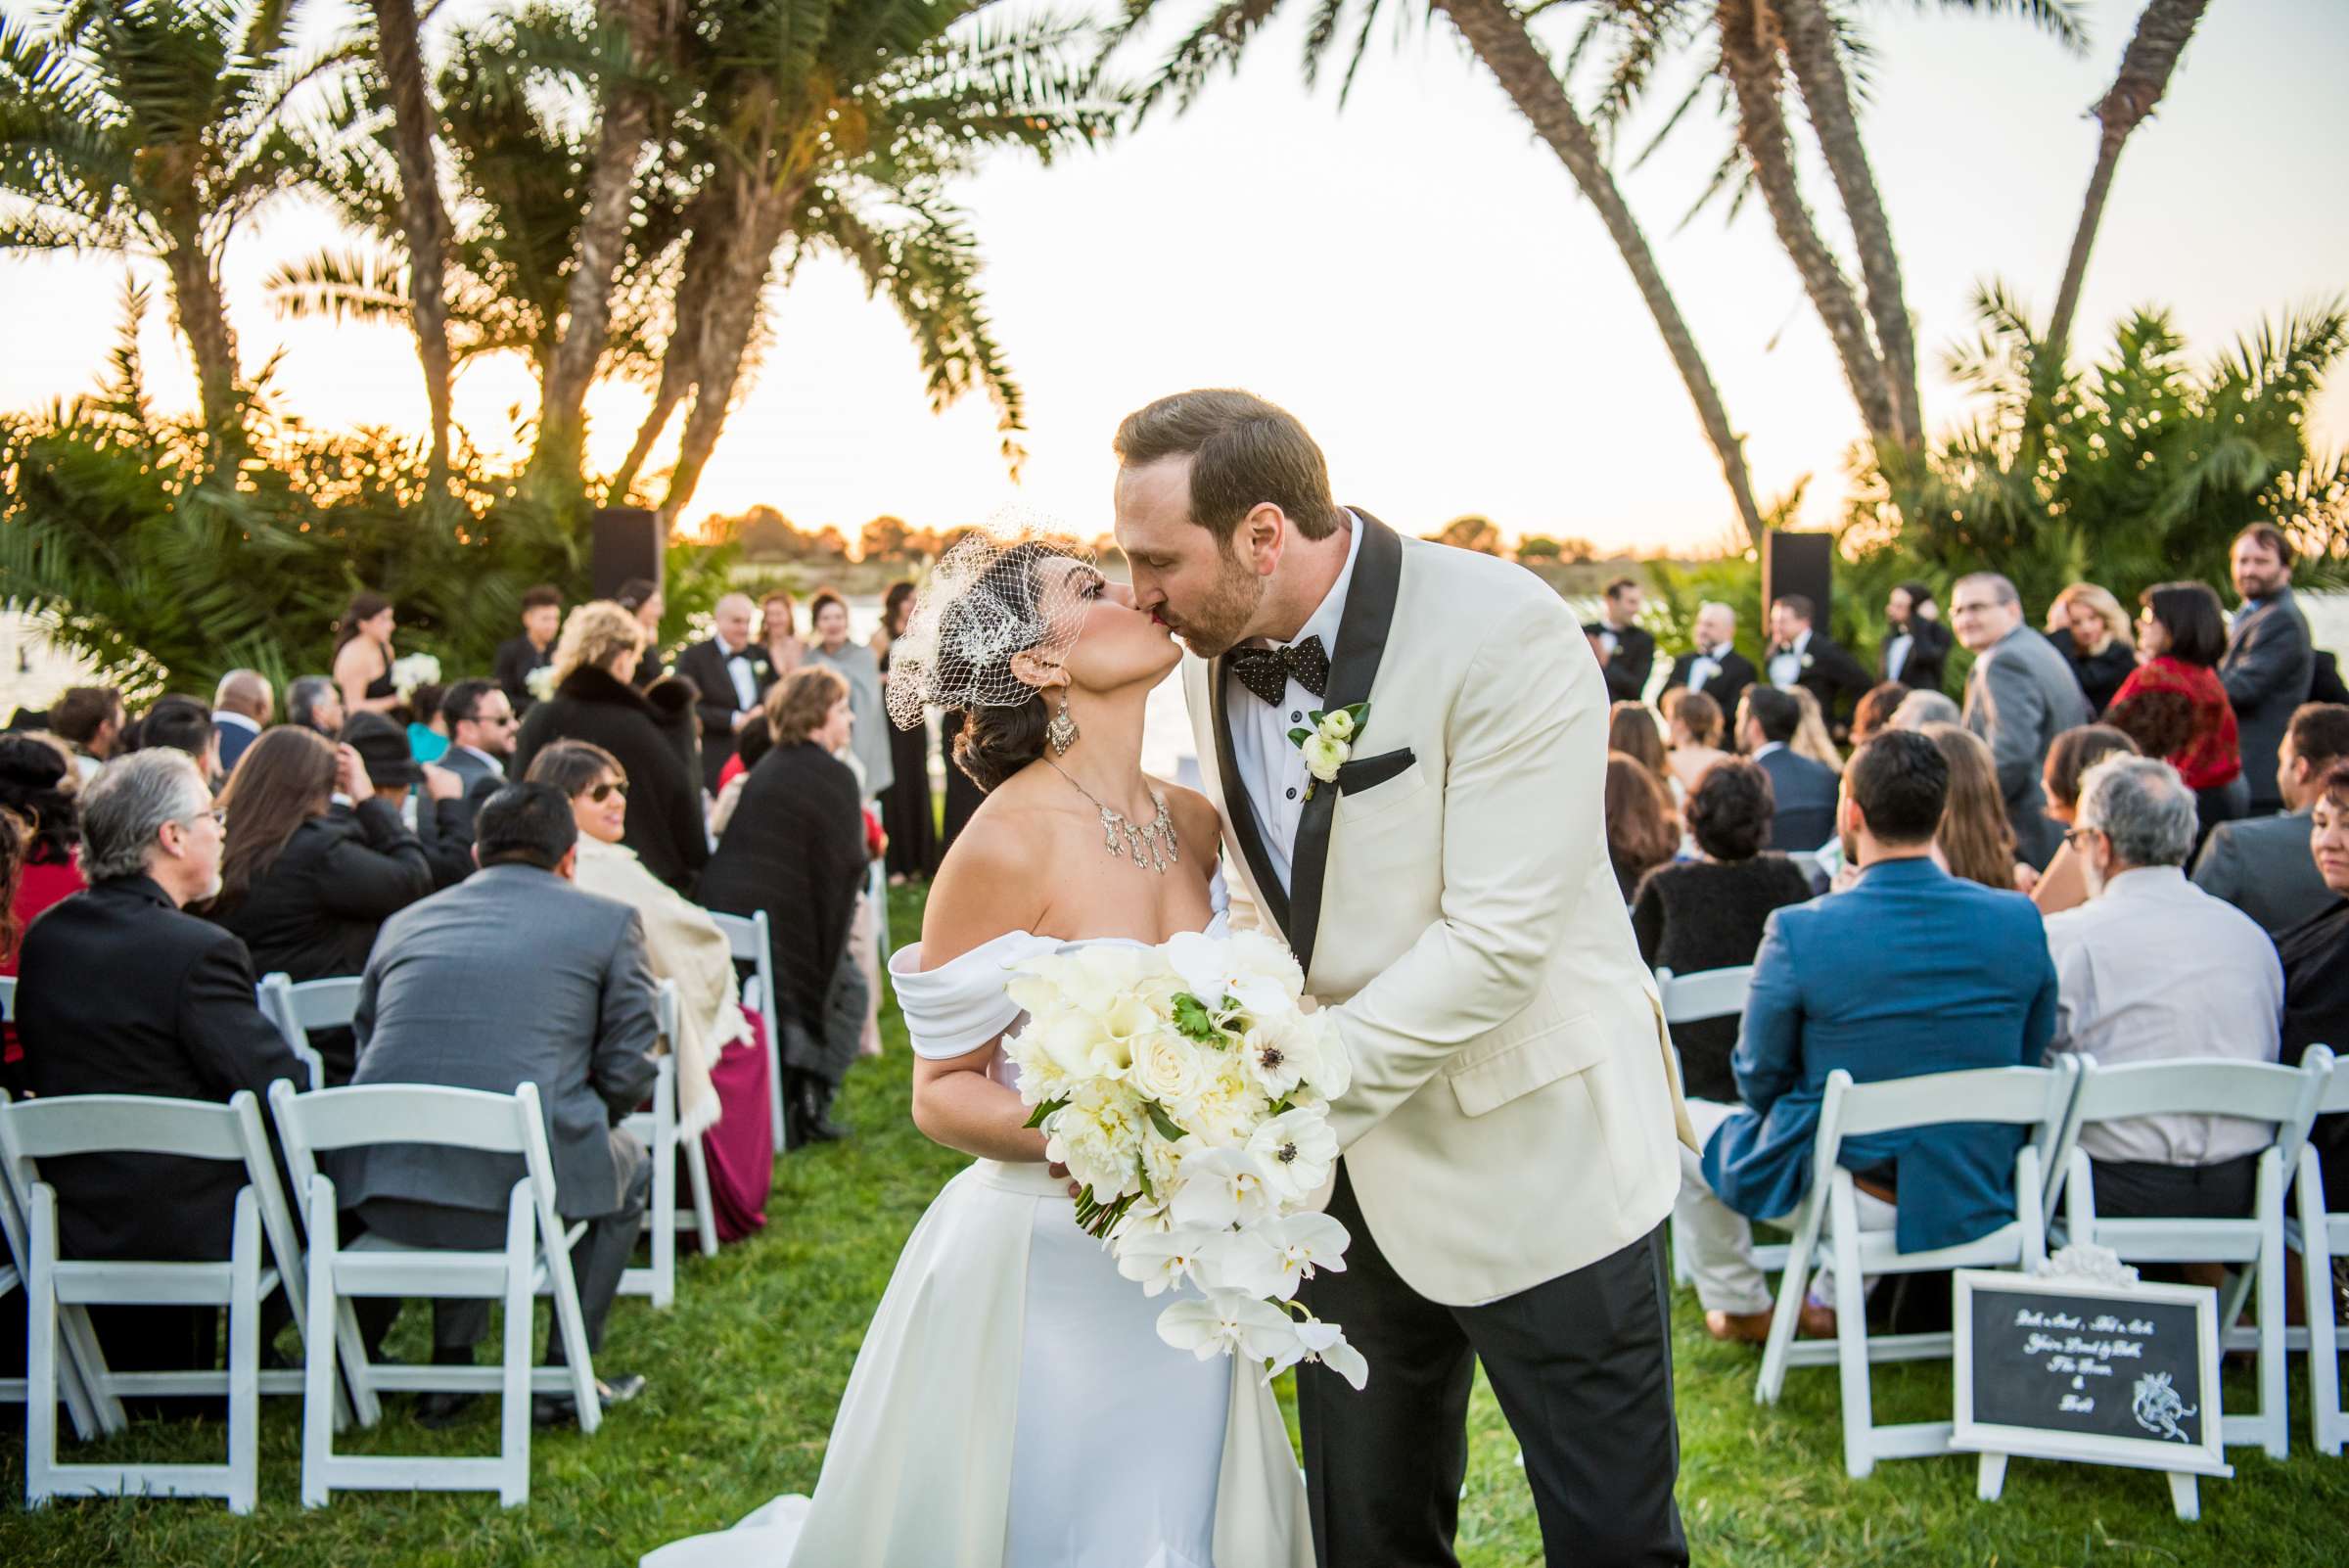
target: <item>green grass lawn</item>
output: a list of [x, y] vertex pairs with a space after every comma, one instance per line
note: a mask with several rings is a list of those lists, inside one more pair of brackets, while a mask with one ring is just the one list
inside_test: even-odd
[[[842, 1107], [852, 1140], [780, 1161], [764, 1232], [711, 1259], [682, 1259], [678, 1305], [663, 1314], [632, 1299], [615, 1309], [601, 1366], [646, 1374], [647, 1394], [611, 1413], [600, 1435], [537, 1434], [530, 1505], [502, 1511], [491, 1495], [345, 1494], [315, 1514], [299, 1504], [299, 1404], [264, 1401], [259, 1511], [240, 1520], [213, 1501], [99, 1499], [57, 1504], [37, 1515], [0, 1510], [0, 1565], [79, 1568], [100, 1563], [155, 1565], [623, 1564], [677, 1535], [723, 1527], [771, 1495], [813, 1487], [836, 1402], [903, 1236], [962, 1158], [929, 1144], [909, 1125], [904, 1035], [893, 1012], [884, 1020], [890, 1054], [853, 1070]], [[2349, 1562], [2349, 1459], [2324, 1460], [2306, 1448], [2306, 1380], [2294, 1372], [2291, 1459], [2280, 1465], [2249, 1450], [2231, 1450], [2235, 1479], [2204, 1482], [2201, 1522], [2177, 1523], [2158, 1475], [2015, 1460], [2002, 1503], [1976, 1503], [1970, 1458], [1894, 1461], [1862, 1483], [1843, 1476], [1833, 1369], [1795, 1369], [1782, 1405], [1763, 1409], [1750, 1397], [1759, 1353], [1710, 1343], [1690, 1295], [1676, 1301], [1675, 1345], [1683, 1458], [1680, 1494], [1697, 1563], [1802, 1568], [1823, 1565], [2310, 1565]], [[1539, 1534], [1507, 1426], [1481, 1385], [1473, 1407], [1471, 1464], [1459, 1547], [1470, 1568], [1540, 1564]], [[383, 1426], [344, 1445], [370, 1452], [493, 1452], [495, 1404], [451, 1433], [416, 1428], [395, 1396]], [[1879, 1419], [1925, 1419], [1948, 1409], [1946, 1362], [1880, 1368], [1875, 1382]], [[216, 1458], [220, 1427], [139, 1428], [98, 1452], [184, 1459]], [[13, 1408], [0, 1441], [0, 1492], [21, 1499], [23, 1447]], [[411, 1310], [392, 1342], [395, 1352], [421, 1353], [425, 1314]], [[899, 898], [898, 930], [914, 930], [919, 898]]]

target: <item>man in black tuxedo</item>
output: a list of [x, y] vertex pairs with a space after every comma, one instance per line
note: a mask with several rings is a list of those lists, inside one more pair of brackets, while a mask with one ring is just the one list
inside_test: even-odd
[[523, 633], [500, 644], [493, 657], [492, 677], [517, 715], [526, 713], [534, 699], [528, 682], [531, 672], [552, 663], [552, 649], [559, 633], [562, 615], [562, 596], [558, 589], [549, 584], [538, 584], [525, 591], [520, 605]]
[[1733, 648], [1736, 621], [1734, 613], [1727, 604], [1708, 602], [1700, 606], [1693, 626], [1696, 650], [1676, 660], [1663, 688], [1682, 687], [1711, 697], [1726, 717], [1733, 720], [1740, 698], [1757, 677], [1753, 663]]
[[1807, 596], [1786, 593], [1773, 601], [1769, 612], [1772, 641], [1762, 665], [1762, 674], [1771, 686], [1782, 691], [1799, 686], [1811, 691], [1819, 702], [1823, 719], [1839, 740], [1848, 730], [1852, 710], [1873, 683], [1862, 663], [1817, 628], [1818, 608]]
[[1879, 655], [1879, 678], [1884, 681], [1896, 681], [1913, 690], [1943, 691], [1948, 654], [1954, 641], [1953, 631], [1936, 618], [1935, 601], [1930, 586], [1920, 581], [1906, 581], [1892, 588], [1886, 604], [1887, 630]]
[[[90, 887], [47, 910], [23, 936], [16, 1023], [23, 1051], [11, 1087], [41, 1096], [118, 1092], [226, 1103], [240, 1089], [263, 1098], [277, 1078], [309, 1087], [307, 1072], [257, 1006], [250, 953], [238, 936], [182, 908], [218, 893], [223, 830], [197, 763], [183, 751], [161, 747], [112, 761], [81, 794], [82, 862]], [[242, 1165], [142, 1153], [108, 1153], [46, 1160], [40, 1174], [59, 1193], [62, 1252], [80, 1261], [213, 1261], [229, 1257], [234, 1200], [248, 1178]], [[215, 1365], [212, 1309], [157, 1307], [93, 1310], [104, 1352], [118, 1372]]]
[[1611, 702], [1641, 701], [1652, 669], [1656, 646], [1652, 634], [1635, 623], [1643, 607], [1643, 590], [1635, 580], [1625, 576], [1607, 584], [1602, 618], [1582, 627], [1600, 656], [1605, 682]]
[[675, 674], [691, 683], [699, 694], [695, 706], [701, 724], [701, 753], [705, 786], [714, 793], [718, 775], [736, 748], [736, 736], [760, 714], [763, 695], [776, 678], [765, 649], [754, 639], [752, 630], [756, 608], [747, 595], [732, 592], [719, 599], [714, 611], [715, 635], [685, 650], [676, 663]]

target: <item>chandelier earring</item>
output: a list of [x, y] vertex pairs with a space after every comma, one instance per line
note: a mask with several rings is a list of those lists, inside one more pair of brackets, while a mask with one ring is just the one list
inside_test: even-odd
[[1065, 691], [1047, 724], [1046, 739], [1056, 753], [1065, 756], [1079, 739], [1081, 731], [1071, 713]]

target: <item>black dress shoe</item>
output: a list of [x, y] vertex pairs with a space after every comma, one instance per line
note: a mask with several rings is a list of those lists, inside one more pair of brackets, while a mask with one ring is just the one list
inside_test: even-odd
[[799, 1102], [801, 1128], [805, 1139], [811, 1141], [839, 1141], [849, 1136], [848, 1130], [829, 1121], [827, 1117], [832, 1091], [821, 1080], [810, 1077], [803, 1080]]
[[433, 1390], [419, 1396], [414, 1408], [414, 1416], [419, 1425], [436, 1430], [455, 1425], [480, 1399], [479, 1393], [465, 1391]]
[[[533, 1399], [532, 1417], [534, 1425], [542, 1428], [576, 1424], [577, 1419], [577, 1406], [574, 1395], [539, 1395]], [[609, 1380], [598, 1379], [596, 1385], [600, 1404], [607, 1407], [630, 1402], [644, 1390], [647, 1382], [641, 1374], [623, 1374]]]

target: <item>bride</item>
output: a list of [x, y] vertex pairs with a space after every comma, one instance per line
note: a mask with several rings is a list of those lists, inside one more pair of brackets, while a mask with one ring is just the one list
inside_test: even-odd
[[1180, 657], [1166, 628], [1095, 570], [1084, 550], [1038, 534], [1008, 536], [970, 535], [942, 562], [893, 651], [892, 718], [906, 727], [930, 705], [968, 713], [953, 759], [988, 794], [934, 882], [919, 945], [899, 950], [890, 966], [914, 1048], [913, 1120], [930, 1138], [977, 1158], [941, 1192], [908, 1240], [850, 1376], [813, 1498], [778, 1498], [729, 1531], [671, 1544], [643, 1558], [645, 1568], [1311, 1568], [1304, 1488], [1278, 1411], [1259, 1366], [1243, 1359], [1199, 1360], [1157, 1338], [1161, 1311], [1076, 1223], [1064, 1172], [1049, 1167], [999, 1046], [1020, 1016], [1006, 994], [1008, 963], [1092, 942], [1149, 945], [1223, 923], [1216, 812], [1201, 796], [1146, 778], [1139, 761], [1146, 696]]

